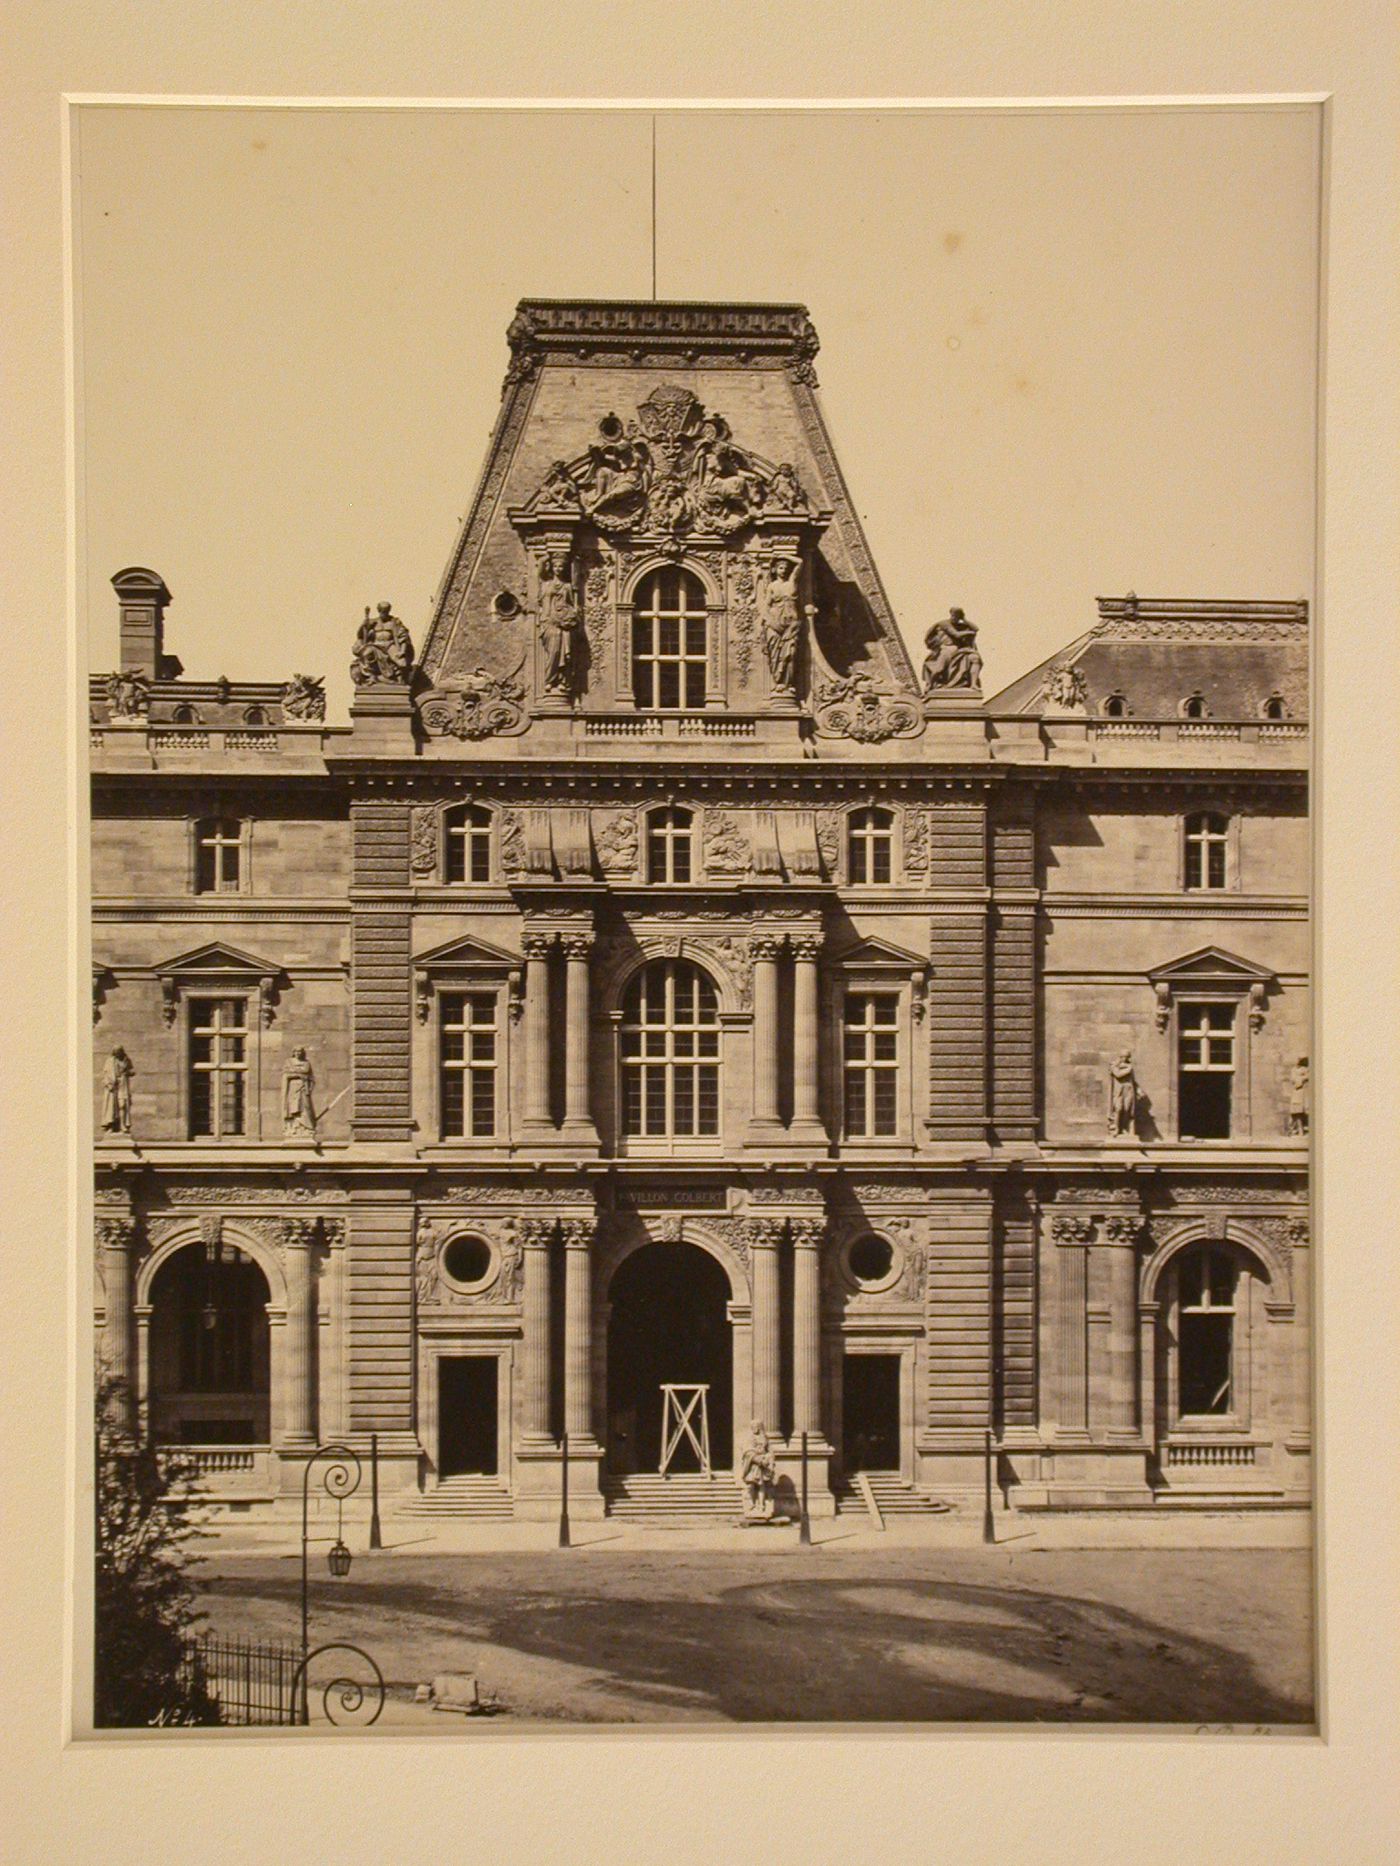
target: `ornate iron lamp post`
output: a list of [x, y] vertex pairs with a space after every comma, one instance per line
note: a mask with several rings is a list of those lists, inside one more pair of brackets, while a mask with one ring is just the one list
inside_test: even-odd
[[[322, 1460], [326, 1461], [320, 1474], [323, 1490], [337, 1502], [337, 1530], [327, 1557], [329, 1573], [342, 1580], [350, 1571], [353, 1556], [343, 1537], [343, 1502], [358, 1489], [362, 1474], [360, 1459], [353, 1449], [340, 1443], [318, 1446], [307, 1458], [303, 1478], [301, 1589], [301, 1660], [292, 1683], [292, 1715], [303, 1725], [309, 1724], [308, 1671], [310, 1660], [329, 1650], [349, 1651], [364, 1659], [374, 1674], [377, 1704], [365, 1723], [374, 1723], [383, 1707], [385, 1691], [382, 1675], [372, 1658], [360, 1648], [339, 1642], [318, 1647], [314, 1653], [309, 1648], [309, 1491], [312, 1471]], [[324, 1697], [329, 1721], [336, 1721], [330, 1710], [331, 1692], [339, 1690], [341, 1708], [357, 1712], [364, 1702], [365, 1688], [352, 1680], [342, 1677], [326, 1687]]]

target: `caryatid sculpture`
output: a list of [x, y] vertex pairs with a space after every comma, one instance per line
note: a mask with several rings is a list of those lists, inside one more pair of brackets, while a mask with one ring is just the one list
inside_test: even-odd
[[413, 645], [407, 627], [393, 614], [390, 602], [381, 601], [373, 616], [367, 606], [364, 619], [357, 633], [351, 667], [351, 679], [356, 686], [375, 684], [407, 685], [411, 679], [414, 657]]
[[572, 699], [579, 687], [585, 643], [585, 626], [572, 582], [566, 574], [567, 564], [547, 554], [540, 567], [538, 606], [538, 623], [544, 656], [543, 691]]
[[1110, 1137], [1135, 1134], [1138, 1096], [1132, 1053], [1125, 1049], [1110, 1068], [1110, 1081], [1108, 1130]]
[[935, 623], [925, 635], [926, 656], [922, 672], [922, 686], [924, 694], [955, 689], [980, 690], [982, 659], [976, 647], [977, 628], [966, 618], [963, 609], [954, 607], [947, 618]]
[[801, 615], [798, 586], [800, 566], [797, 560], [781, 558], [774, 560], [764, 586], [765, 608], [763, 640], [773, 691], [778, 694], [790, 695], [795, 691], [798, 651], [801, 635]]
[[774, 1509], [774, 1487], [776, 1480], [776, 1465], [765, 1428], [760, 1420], [751, 1421], [748, 1435], [740, 1449], [738, 1470], [744, 1496], [745, 1520], [761, 1522], [771, 1520]]

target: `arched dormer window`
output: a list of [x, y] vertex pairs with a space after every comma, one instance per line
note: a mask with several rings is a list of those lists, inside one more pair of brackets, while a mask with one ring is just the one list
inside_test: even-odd
[[1126, 697], [1122, 692], [1116, 692], [1107, 696], [1102, 703], [1102, 712], [1105, 717], [1116, 719], [1121, 719], [1129, 716], [1129, 709]]
[[688, 809], [674, 806], [652, 811], [647, 818], [647, 880], [656, 883], [689, 883], [693, 876], [693, 813]]
[[848, 823], [848, 878], [852, 885], [887, 884], [892, 880], [893, 860], [893, 817], [890, 811], [875, 807], [869, 807], [852, 813]]
[[175, 706], [172, 712], [172, 723], [184, 726], [192, 726], [200, 723], [199, 715], [193, 706], [183, 703]]
[[268, 724], [266, 710], [260, 706], [254, 705], [246, 708], [243, 717], [245, 725], [251, 728], [262, 728]]
[[632, 623], [632, 671], [634, 703], [646, 710], [699, 710], [705, 704], [708, 652], [708, 610], [703, 586], [695, 575], [679, 566], [664, 566], [649, 573], [637, 588]]
[[444, 815], [444, 878], [447, 883], [485, 883], [491, 880], [491, 812], [486, 806], [465, 804], [452, 807]]
[[1198, 691], [1186, 697], [1180, 704], [1180, 717], [1189, 721], [1199, 721], [1209, 717], [1209, 710], [1203, 695]]
[[661, 959], [646, 964], [630, 982], [623, 998], [619, 1032], [623, 1130], [627, 1136], [678, 1138], [716, 1136], [719, 1131], [719, 1006], [716, 988], [707, 974], [686, 960]]
[[1286, 706], [1282, 695], [1276, 692], [1265, 698], [1261, 708], [1261, 717], [1267, 721], [1283, 721], [1287, 716]]

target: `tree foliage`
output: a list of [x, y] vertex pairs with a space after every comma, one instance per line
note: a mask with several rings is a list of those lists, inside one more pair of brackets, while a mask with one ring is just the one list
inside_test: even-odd
[[96, 1428], [95, 1657], [94, 1722], [97, 1728], [216, 1723], [218, 1710], [191, 1655], [191, 1641], [204, 1617], [196, 1612], [188, 1567], [196, 1559], [188, 1545], [200, 1533], [194, 1518], [196, 1465], [176, 1447], [154, 1447], [131, 1427], [128, 1397], [122, 1383], [106, 1380], [98, 1389]]

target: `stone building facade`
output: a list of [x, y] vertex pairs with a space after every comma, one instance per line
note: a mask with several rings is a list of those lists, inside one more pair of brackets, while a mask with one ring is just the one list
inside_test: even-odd
[[[91, 682], [97, 1318], [103, 1358], [157, 1436], [194, 1446], [212, 1494], [255, 1511], [289, 1507], [317, 1441], [375, 1442], [390, 1506], [546, 1517], [559, 1510], [566, 1438], [572, 1512], [662, 1508], [663, 1386], [703, 1387], [711, 1466], [725, 1473], [752, 1419], [773, 1436], [780, 1494], [798, 1485], [804, 1440], [812, 1512], [831, 1512], [864, 1476], [887, 1507], [980, 1497], [986, 1431], [1013, 1508], [1302, 1504], [1309, 1498], [1307, 609], [1302, 603], [1104, 599], [1085, 635], [996, 697], [983, 697], [975, 628], [959, 613], [904, 618], [928, 652], [911, 664], [833, 453], [816, 392], [814, 330], [801, 306], [523, 302], [511, 327], [503, 401], [483, 474], [419, 648], [386, 603], [359, 628], [349, 727], [328, 725], [318, 680], [190, 682], [164, 647], [165, 585], [147, 569], [120, 571], [121, 668]], [[699, 1502], [688, 1440], [672, 1493]]]

